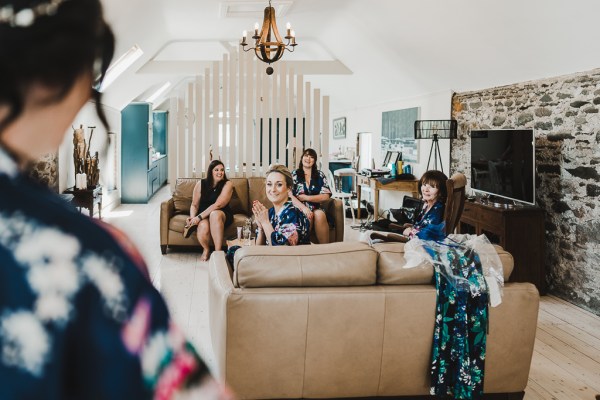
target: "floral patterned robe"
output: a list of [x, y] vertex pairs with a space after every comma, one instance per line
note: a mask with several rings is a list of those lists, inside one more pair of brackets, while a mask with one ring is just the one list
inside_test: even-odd
[[310, 238], [309, 221], [305, 214], [293, 205], [291, 201], [287, 201], [277, 215], [273, 207], [269, 209], [269, 218], [274, 230], [271, 236], [268, 240], [271, 245], [295, 245], [310, 244]]
[[166, 304], [149, 280], [143, 260], [121, 233], [107, 225], [84, 216], [47, 189], [33, 182], [19, 171], [13, 159], [0, 147], [0, 399], [169, 399], [176, 389], [194, 386], [209, 373], [206, 366], [183, 336], [170, 321]]

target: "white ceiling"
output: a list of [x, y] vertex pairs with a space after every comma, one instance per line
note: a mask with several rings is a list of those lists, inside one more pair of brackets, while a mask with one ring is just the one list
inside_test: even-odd
[[[331, 108], [333, 112], [399, 99], [409, 98], [446, 90], [467, 91], [600, 68], [600, 30], [597, 22], [600, 15], [600, 0], [415, 0], [272, 0], [279, 13], [277, 21], [281, 32], [288, 20], [292, 23], [299, 44], [294, 54], [286, 53], [284, 59], [295, 62], [305, 70], [305, 78], [331, 98]], [[269, 1], [169, 0], [103, 0], [106, 16], [117, 36], [117, 57], [137, 42], [145, 54], [124, 74], [106, 90], [104, 100], [107, 105], [120, 109], [133, 99], [140, 99], [169, 80], [177, 91], [177, 83], [193, 76], [211, 61], [221, 59], [228, 46], [236, 46], [243, 30], [251, 31], [256, 20], [262, 24], [263, 9]], [[243, 14], [232, 17], [223, 16], [228, 12]]]

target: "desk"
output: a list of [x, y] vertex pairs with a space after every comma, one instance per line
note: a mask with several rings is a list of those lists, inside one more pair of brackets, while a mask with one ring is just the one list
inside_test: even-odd
[[357, 183], [357, 198], [359, 206], [358, 209], [358, 218], [361, 219], [361, 212], [360, 210], [362, 185], [369, 186], [374, 194], [374, 220], [377, 221], [379, 217], [378, 206], [379, 208], [379, 191], [384, 190], [403, 192], [410, 192], [414, 197], [418, 197], [418, 180], [397, 180], [384, 185], [379, 182], [376, 178], [372, 178], [361, 175], [356, 175]]
[[98, 203], [99, 217], [101, 220], [102, 198], [102, 186], [98, 184], [95, 188], [89, 189], [76, 189], [72, 187], [64, 191], [63, 194], [69, 194], [73, 195], [72, 203], [81, 211], [81, 208], [85, 208], [88, 209], [90, 217], [93, 217], [94, 205]]

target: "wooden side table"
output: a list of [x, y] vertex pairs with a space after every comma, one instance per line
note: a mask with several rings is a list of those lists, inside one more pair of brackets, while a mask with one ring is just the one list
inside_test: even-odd
[[102, 201], [102, 186], [98, 184], [95, 188], [87, 189], [76, 189], [73, 187], [69, 188], [62, 193], [65, 194], [69, 194], [73, 195], [72, 203], [81, 211], [81, 208], [86, 208], [89, 212], [90, 217], [93, 217], [94, 205], [98, 204], [99, 215], [99, 219], [101, 219]]
[[379, 208], [379, 191], [386, 190], [402, 192], [410, 192], [414, 197], [418, 197], [418, 180], [397, 180], [384, 184], [380, 182], [375, 178], [369, 177], [362, 175], [356, 175], [358, 208], [358, 214], [357, 216], [360, 220], [361, 216], [360, 206], [361, 198], [361, 186], [369, 186], [373, 192], [374, 196], [374, 219], [376, 222], [379, 218], [378, 206]]

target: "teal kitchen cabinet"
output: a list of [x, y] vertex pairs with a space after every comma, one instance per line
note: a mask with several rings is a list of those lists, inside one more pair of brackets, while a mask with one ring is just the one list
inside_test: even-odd
[[152, 112], [152, 103], [131, 103], [122, 110], [121, 161], [121, 203], [147, 203], [149, 198], [166, 183], [167, 171], [167, 112]]

